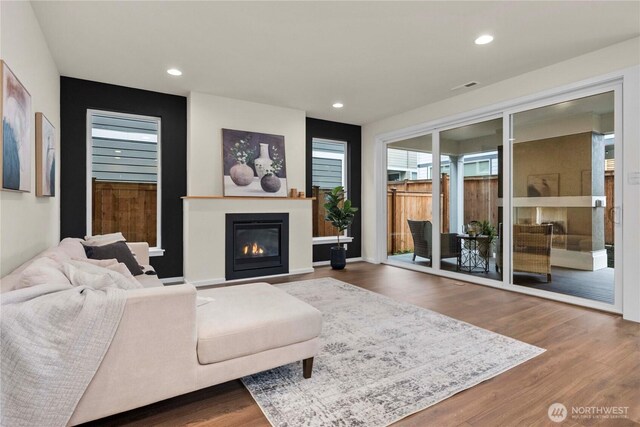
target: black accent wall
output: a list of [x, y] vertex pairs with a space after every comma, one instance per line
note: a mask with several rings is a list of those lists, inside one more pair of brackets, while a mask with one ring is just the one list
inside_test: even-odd
[[[306, 119], [306, 194], [312, 194], [312, 138], [323, 138], [347, 142], [347, 160], [348, 164], [347, 185], [350, 198], [354, 206], [359, 208], [348, 234], [354, 237], [354, 241], [347, 245], [347, 258], [354, 258], [361, 257], [361, 137], [361, 126], [310, 118]], [[313, 245], [313, 262], [330, 260], [330, 248], [333, 244]], [[321, 199], [320, 203], [324, 203]]]
[[87, 110], [91, 109], [152, 116], [161, 118], [161, 229], [162, 247], [165, 251], [164, 256], [151, 258], [151, 262], [160, 277], [178, 277], [183, 275], [183, 212], [181, 196], [186, 196], [187, 99], [184, 97], [66, 77], [62, 76], [61, 84], [61, 239], [67, 237], [84, 237], [86, 230], [86, 185], [87, 181], [86, 160], [86, 128]]

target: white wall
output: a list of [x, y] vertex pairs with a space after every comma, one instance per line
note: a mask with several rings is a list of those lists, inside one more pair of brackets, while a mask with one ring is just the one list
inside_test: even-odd
[[[5, 275], [25, 261], [48, 247], [57, 244], [59, 237], [59, 205], [60, 125], [59, 74], [39, 25], [29, 2], [4, 2], [0, 3], [0, 57], [4, 60], [30, 93], [32, 98], [33, 118], [31, 134], [33, 143], [31, 189], [31, 193], [21, 193], [0, 191], [0, 276]], [[56, 197], [35, 197], [35, 112], [43, 112], [56, 129], [57, 138], [56, 169]]]
[[[376, 136], [467, 113], [504, 102], [513, 100], [632, 67], [637, 67], [640, 62], [640, 38], [636, 38], [485, 87], [375, 122], [363, 125], [363, 165], [373, 165], [369, 168], [363, 168], [363, 258], [373, 262], [379, 262], [376, 245], [376, 224], [379, 216], [385, 212], [377, 212], [377, 196], [374, 181], [375, 174], [380, 172], [373, 167], [376, 163]], [[623, 249], [624, 259], [623, 269], [625, 279], [623, 305], [625, 317], [640, 321], [640, 283], [636, 280], [640, 275], [640, 229], [637, 225], [637, 220], [640, 216], [640, 186], [629, 184], [629, 173], [640, 172], [640, 125], [638, 121], [639, 107], [638, 73], [635, 69], [624, 82], [624, 172], [625, 176], [623, 190], [625, 240]]]
[[304, 111], [291, 109], [191, 92], [188, 98], [188, 112], [187, 187], [189, 195], [222, 195], [222, 128], [273, 134], [284, 136], [288, 186], [303, 190], [305, 186], [305, 166], [306, 116]]
[[[278, 107], [192, 92], [188, 99], [188, 111], [187, 186], [189, 195], [222, 196], [222, 128], [284, 135], [288, 186], [303, 190], [305, 186], [305, 163], [306, 119], [304, 111]], [[252, 212], [288, 212], [290, 216], [290, 272], [310, 271], [312, 267], [312, 213], [310, 201], [276, 200], [265, 198], [242, 200], [235, 199], [189, 200], [184, 202], [184, 272], [186, 280], [196, 285], [205, 285], [223, 282], [225, 274], [224, 253], [224, 214], [229, 213]]]

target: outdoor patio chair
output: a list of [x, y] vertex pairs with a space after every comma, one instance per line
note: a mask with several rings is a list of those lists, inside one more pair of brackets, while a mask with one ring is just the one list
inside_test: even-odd
[[[551, 271], [551, 250], [553, 230], [553, 224], [533, 225], [515, 224], [513, 231], [513, 271], [546, 275], [548, 284], [552, 280]], [[498, 238], [496, 247], [497, 251], [496, 256], [496, 272], [502, 270], [503, 261], [502, 244], [502, 224], [500, 223], [498, 229]]]
[[[413, 238], [414, 245], [413, 262], [417, 256], [429, 259], [429, 265], [432, 266], [432, 223], [429, 221], [422, 221], [408, 220], [409, 227]], [[460, 250], [456, 233], [441, 233], [441, 259], [458, 257]]]

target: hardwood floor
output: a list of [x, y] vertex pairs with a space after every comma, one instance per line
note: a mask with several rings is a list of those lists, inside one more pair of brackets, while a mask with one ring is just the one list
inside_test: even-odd
[[[640, 324], [622, 320], [620, 316], [605, 313], [538, 298], [389, 266], [357, 263], [348, 265], [345, 271], [334, 271], [327, 267], [317, 268], [314, 273], [270, 280], [271, 284], [330, 276], [395, 299], [423, 307], [520, 340], [547, 349], [545, 353], [494, 378], [443, 401], [395, 424], [401, 426], [497, 426], [562, 425], [576, 426], [607, 425], [640, 425]], [[91, 424], [109, 426], [119, 425], [136, 426], [269, 426], [268, 422], [240, 381], [233, 381], [104, 419]], [[553, 424], [547, 416], [548, 406], [555, 402], [563, 403], [571, 413], [572, 407], [628, 407], [627, 419], [568, 419], [561, 424]]]

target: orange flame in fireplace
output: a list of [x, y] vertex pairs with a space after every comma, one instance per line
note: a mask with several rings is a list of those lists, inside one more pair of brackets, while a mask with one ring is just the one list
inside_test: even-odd
[[263, 254], [265, 250], [261, 247], [255, 242], [254, 243], [246, 245], [243, 247], [242, 251], [244, 255], [249, 255], [247, 254], [256, 255]]

